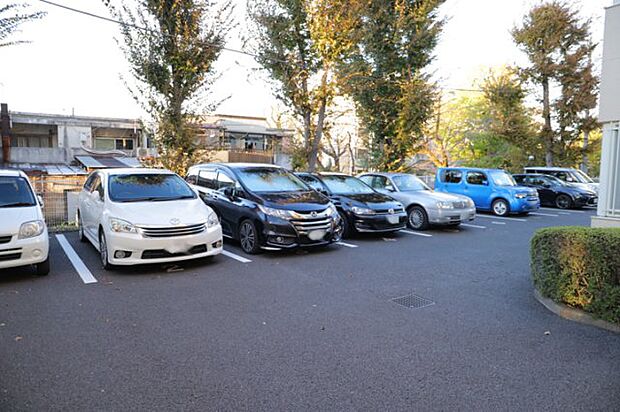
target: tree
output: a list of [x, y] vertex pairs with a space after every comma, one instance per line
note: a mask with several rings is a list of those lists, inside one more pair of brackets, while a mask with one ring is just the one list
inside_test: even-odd
[[46, 12], [27, 12], [28, 4], [22, 4], [12, 3], [0, 7], [0, 47], [4, 47], [21, 43], [25, 43], [27, 41], [14, 40], [12, 41], [8, 40], [9, 36], [18, 31], [20, 26], [25, 23], [30, 21], [39, 19], [45, 16]]
[[156, 141], [162, 165], [183, 175], [189, 165], [199, 160], [205, 154], [196, 143], [197, 127], [195, 123], [204, 108], [203, 99], [214, 79], [213, 65], [224, 47], [226, 35], [233, 25], [231, 18], [232, 7], [230, 1], [190, 0], [138, 0], [134, 2], [124, 1], [119, 9], [108, 3], [111, 13], [121, 21], [122, 48], [129, 63], [131, 73], [136, 82], [135, 86], [127, 86], [134, 97], [152, 117], [156, 124]]
[[347, 81], [346, 91], [355, 99], [359, 114], [365, 126], [372, 135], [373, 161], [375, 167], [391, 170], [398, 170], [406, 167], [406, 159], [411, 155], [421, 138], [426, 121], [432, 115], [435, 93], [424, 70], [432, 62], [432, 52], [437, 43], [443, 23], [438, 16], [438, 8], [444, 0], [368, 0], [366, 7], [361, 11], [363, 24], [356, 26], [356, 46], [354, 52], [339, 66]]
[[481, 93], [466, 93], [454, 99], [446, 101], [439, 99], [435, 108], [435, 114], [429, 123], [425, 134], [421, 141], [420, 153], [425, 155], [437, 166], [451, 166], [457, 164], [480, 167], [504, 168], [517, 171], [527, 164], [529, 155], [539, 156], [540, 150], [531, 111], [524, 104], [526, 94], [516, 70], [511, 68], [503, 68], [490, 72], [481, 83]]
[[353, 29], [359, 22], [359, 9], [362, 2], [354, 0], [250, 0], [248, 4], [249, 19], [252, 24], [246, 43], [255, 55], [263, 70], [267, 72], [275, 87], [276, 97], [290, 109], [301, 125], [303, 148], [309, 171], [316, 170], [321, 141], [323, 137], [327, 110], [337, 92], [339, 80], [335, 68], [353, 46], [351, 34]]
[[[544, 123], [539, 135], [545, 146], [545, 158], [547, 166], [552, 166], [555, 160], [574, 163], [574, 143], [583, 131], [586, 135], [584, 143], [587, 151], [587, 134], [597, 126], [591, 112], [596, 104], [598, 80], [593, 74], [591, 56], [594, 47], [589, 31], [590, 19], [582, 20], [575, 11], [562, 1], [555, 0], [548, 3], [536, 6], [526, 15], [521, 27], [515, 27], [512, 32], [513, 39], [530, 60], [530, 65], [522, 70], [528, 80], [542, 91], [542, 112]], [[561, 89], [561, 96], [553, 101], [550, 92], [555, 85]], [[553, 118], [558, 125], [554, 131]]]

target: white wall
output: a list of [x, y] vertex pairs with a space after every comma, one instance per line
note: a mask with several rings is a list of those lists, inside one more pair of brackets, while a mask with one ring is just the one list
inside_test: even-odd
[[620, 121], [620, 0], [617, 0], [615, 5], [611, 6], [606, 9], [604, 42], [603, 43], [603, 51], [602, 70], [600, 90], [600, 106], [599, 121], [603, 122]]

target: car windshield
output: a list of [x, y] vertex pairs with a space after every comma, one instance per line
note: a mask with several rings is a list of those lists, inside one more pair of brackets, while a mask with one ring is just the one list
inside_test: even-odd
[[12, 176], [0, 176], [0, 208], [21, 207], [31, 207], [36, 205], [36, 199], [26, 179], [22, 177]]
[[575, 170], [572, 174], [575, 179], [579, 182], [582, 183], [594, 183], [594, 182], [590, 177], [580, 170]]
[[278, 168], [258, 167], [239, 169], [238, 172], [241, 182], [251, 191], [259, 193], [288, 192], [308, 191], [309, 187], [297, 177], [283, 169]]
[[495, 185], [500, 186], [517, 186], [517, 184], [513, 177], [509, 174], [503, 171], [495, 171], [489, 173]]
[[416, 176], [412, 175], [399, 175], [392, 178], [394, 183], [400, 191], [416, 191], [431, 190], [425, 183]]
[[186, 182], [178, 176], [174, 174], [158, 174], [150, 173], [140, 174], [134, 174], [112, 175], [109, 180], [109, 195], [111, 200], [117, 202], [163, 201], [185, 199], [195, 199], [196, 195]]
[[357, 178], [349, 176], [331, 175], [322, 176], [322, 179], [331, 192], [338, 195], [353, 194], [363, 194], [374, 193], [373, 189]]

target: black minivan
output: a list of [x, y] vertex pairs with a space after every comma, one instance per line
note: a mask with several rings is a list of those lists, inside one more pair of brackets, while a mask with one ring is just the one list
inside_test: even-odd
[[311, 187], [319, 192], [329, 196], [341, 215], [342, 237], [347, 237], [354, 232], [392, 232], [406, 228], [407, 215], [402, 204], [389, 196], [378, 192], [358, 178], [340, 173], [296, 173], [299, 177]]
[[298, 247], [326, 245], [341, 239], [338, 211], [327, 197], [313, 190], [297, 177], [283, 168], [276, 165], [243, 163], [214, 163], [197, 165], [190, 168], [186, 180], [197, 189], [205, 203], [215, 210], [219, 217], [224, 235], [239, 241], [242, 248], [246, 253], [253, 254], [258, 253], [261, 249], [278, 250]]

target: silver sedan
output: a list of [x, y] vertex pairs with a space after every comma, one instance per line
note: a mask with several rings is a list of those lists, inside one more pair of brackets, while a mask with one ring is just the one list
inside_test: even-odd
[[476, 212], [475, 204], [468, 196], [438, 192], [433, 191], [415, 175], [400, 173], [365, 173], [357, 176], [362, 180], [379, 192], [386, 194], [403, 203], [408, 213], [408, 226], [413, 229], [423, 230], [432, 225], [442, 225], [457, 226], [464, 222], [471, 221], [475, 218]]

